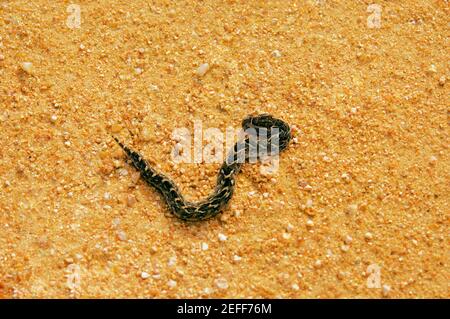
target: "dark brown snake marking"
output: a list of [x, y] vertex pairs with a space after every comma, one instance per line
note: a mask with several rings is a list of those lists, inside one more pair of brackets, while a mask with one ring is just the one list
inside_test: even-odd
[[[235, 182], [235, 176], [240, 170], [242, 164], [253, 158], [259, 159], [265, 155], [271, 156], [276, 155], [287, 147], [291, 138], [291, 132], [288, 124], [267, 114], [253, 116], [248, 116], [242, 122], [242, 126], [244, 130], [248, 135], [243, 141], [238, 141], [230, 151], [226, 159], [219, 170], [216, 186], [212, 194], [202, 201], [196, 202], [190, 202], [186, 201], [173, 181], [164, 175], [154, 170], [140, 154], [132, 150], [119, 141], [116, 137], [113, 137], [126, 154], [131, 161], [133, 165], [141, 174], [141, 176], [146, 183], [154, 188], [163, 196], [171, 211], [177, 217], [186, 221], [199, 221], [208, 219], [217, 215], [229, 201], [233, 194]], [[257, 155], [254, 158], [251, 154]]]

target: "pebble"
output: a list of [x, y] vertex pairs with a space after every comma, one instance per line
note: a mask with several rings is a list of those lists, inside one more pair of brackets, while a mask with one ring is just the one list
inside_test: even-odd
[[287, 240], [288, 239], [290, 239], [291, 235], [291, 234], [284, 232], [282, 236], [283, 238]]
[[347, 206], [346, 211], [347, 214], [353, 214], [357, 212], [358, 208], [359, 207], [355, 204], [349, 204], [351, 205]]
[[143, 73], [143, 69], [141, 68], [135, 68], [135, 74], [139, 75]]
[[51, 115], [50, 119], [52, 123], [55, 123], [57, 120], [57, 116], [53, 114], [54, 115]]
[[392, 288], [388, 285], [386, 284], [382, 286], [382, 290], [383, 296], [385, 296], [386, 297], [390, 291], [391, 289]]
[[209, 246], [207, 243], [203, 242], [201, 245], [201, 249], [204, 251], [208, 250]]
[[439, 80], [439, 84], [442, 86], [444, 86], [446, 82], [446, 78], [443, 74], [443, 76], [441, 76]]
[[280, 58], [282, 55], [280, 51], [278, 50], [274, 50], [272, 53], [273, 56], [277, 58]]
[[219, 278], [215, 280], [215, 283], [218, 288], [223, 289], [227, 289], [228, 287], [228, 283], [226, 279], [222, 278]]
[[27, 73], [29, 74], [31, 73], [33, 68], [33, 64], [30, 62], [23, 62], [21, 65], [22, 70]]
[[171, 256], [173, 257], [170, 257], [168, 262], [168, 266], [174, 266], [176, 264], [177, 258], [176, 256]]
[[314, 226], [314, 222], [312, 220], [308, 220], [306, 223], [306, 225], [308, 228], [312, 228]]
[[294, 226], [293, 225], [289, 223], [286, 227], [287, 232], [291, 232], [294, 228]]
[[196, 71], [196, 74], [199, 76], [204, 76], [206, 74], [209, 69], [209, 64], [207, 63], [203, 63], [205, 64], [201, 64]]
[[332, 160], [330, 157], [326, 156], [324, 156], [323, 159], [325, 162], [331, 162]]
[[320, 268], [322, 265], [322, 261], [320, 260], [316, 260], [315, 264], [314, 262], [314, 267], [316, 268]]
[[148, 273], [144, 271], [142, 272], [141, 273], [141, 277], [142, 279], [146, 279], [150, 277], [150, 273], [149, 275]]
[[126, 233], [123, 231], [119, 231], [118, 230], [117, 235], [119, 239], [119, 240], [124, 241], [127, 239]]
[[298, 291], [300, 288], [298, 284], [294, 283], [293, 285], [292, 283], [292, 289]]
[[307, 208], [311, 208], [313, 205], [313, 203], [312, 199], [308, 199], [306, 202], [306, 206]]
[[430, 164], [431, 165], [435, 165], [437, 161], [437, 157], [435, 156], [431, 156], [429, 160]]
[[219, 240], [222, 241], [226, 241], [227, 240], [227, 236], [221, 233], [219, 233], [218, 236]]
[[127, 197], [127, 206], [131, 208], [132, 207], [133, 207], [136, 202], [136, 199], [134, 195], [128, 194]]
[[366, 240], [371, 240], [373, 237], [372, 233], [368, 232], [366, 232], [364, 236]]
[[176, 287], [177, 283], [175, 280], [170, 280], [168, 281], [168, 285], [171, 289], [172, 288]]
[[341, 249], [343, 252], [347, 252], [348, 251], [350, 247], [347, 245], [343, 245], [342, 244]]
[[105, 192], [104, 195], [104, 199], [106, 200], [110, 200], [111, 198], [111, 194], [107, 192]]
[[233, 260], [237, 262], [240, 261], [242, 261], [240, 260], [243, 258], [238, 255], [234, 255], [233, 258]]
[[349, 182], [351, 180], [351, 176], [347, 173], [343, 173], [341, 176], [341, 177], [344, 181]]
[[436, 65], [432, 64], [431, 64], [428, 70], [430, 74], [431, 73], [435, 73], [437, 72], [437, 68]]
[[0, 61], [3, 61], [5, 58], [6, 57], [2, 54], [0, 54]]
[[347, 235], [344, 239], [344, 242], [348, 245], [352, 242], [353, 238], [351, 236]]

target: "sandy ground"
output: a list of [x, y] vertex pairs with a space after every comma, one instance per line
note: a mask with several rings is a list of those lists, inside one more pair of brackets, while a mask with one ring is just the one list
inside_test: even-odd
[[[371, 1], [77, 1], [81, 9], [81, 27], [74, 28], [73, 12], [67, 9], [71, 1], [2, 1], [0, 2], [0, 298], [49, 297], [142, 297], [146, 298], [239, 297], [287, 298], [382, 297], [449, 297], [449, 124], [448, 1], [375, 1], [381, 8], [380, 28], [369, 28]], [[142, 182], [109, 135], [114, 133], [174, 179], [189, 199], [199, 199], [208, 194], [214, 186], [218, 164], [172, 164], [170, 155], [173, 147], [172, 132], [176, 127], [192, 128], [194, 120], [201, 120], [204, 127], [238, 127], [244, 115], [268, 112], [294, 125], [294, 140], [281, 156], [279, 171], [272, 177], [261, 175], [259, 164], [246, 165], [238, 178], [235, 196], [222, 217], [190, 226], [170, 216], [162, 199]], [[202, 63], [209, 63], [209, 71], [201, 77], [195, 72]]]

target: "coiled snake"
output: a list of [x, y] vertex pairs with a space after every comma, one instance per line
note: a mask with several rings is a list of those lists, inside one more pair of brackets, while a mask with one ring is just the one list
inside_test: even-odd
[[164, 175], [152, 168], [140, 154], [132, 150], [119, 141], [116, 137], [113, 137], [131, 161], [132, 165], [140, 172], [141, 176], [146, 183], [157, 190], [164, 198], [174, 215], [179, 218], [186, 221], [199, 221], [208, 219], [213, 217], [220, 213], [224, 207], [229, 201], [233, 194], [235, 183], [235, 175], [239, 172], [241, 167], [244, 162], [248, 162], [254, 159], [261, 159], [267, 156], [272, 156], [277, 155], [288, 146], [291, 137], [291, 133], [289, 125], [283, 121], [266, 114], [254, 116], [248, 116], [242, 122], [242, 127], [246, 135], [245, 139], [237, 142], [229, 152], [226, 159], [219, 170], [216, 186], [212, 194], [202, 201], [196, 202], [192, 202], [186, 201], [173, 181]]

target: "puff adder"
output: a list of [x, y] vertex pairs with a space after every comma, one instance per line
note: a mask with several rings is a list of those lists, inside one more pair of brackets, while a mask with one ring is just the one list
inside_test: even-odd
[[148, 164], [148, 163], [138, 152], [134, 151], [123, 144], [115, 137], [113, 137], [118, 144], [123, 150], [133, 165], [140, 173], [143, 180], [149, 185], [155, 189], [162, 195], [173, 214], [180, 219], [187, 221], [199, 221], [211, 218], [219, 214], [230, 200], [233, 194], [235, 183], [235, 177], [244, 162], [250, 162], [255, 159], [261, 160], [264, 157], [277, 155], [288, 146], [291, 137], [291, 133], [289, 125], [283, 121], [268, 114], [262, 114], [254, 116], [247, 116], [242, 122], [242, 126], [246, 135], [244, 139], [237, 142], [229, 152], [226, 159], [219, 170], [215, 190], [205, 199], [198, 202], [192, 202], [186, 201], [173, 181], [163, 174], [158, 172]]

